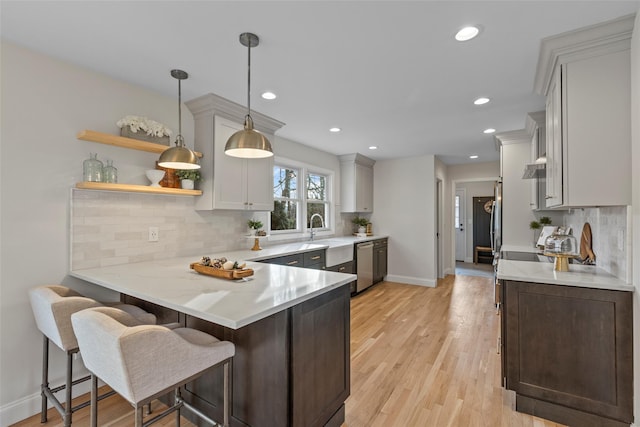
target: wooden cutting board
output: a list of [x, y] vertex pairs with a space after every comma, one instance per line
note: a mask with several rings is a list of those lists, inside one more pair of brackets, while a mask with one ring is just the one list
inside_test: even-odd
[[591, 228], [589, 223], [585, 223], [582, 230], [580, 245], [580, 257], [583, 261], [586, 260], [593, 262], [595, 261], [595, 255], [592, 249], [592, 235]]

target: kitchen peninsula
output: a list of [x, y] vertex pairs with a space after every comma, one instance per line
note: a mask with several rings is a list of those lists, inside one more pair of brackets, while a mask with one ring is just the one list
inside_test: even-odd
[[[349, 320], [350, 283], [356, 275], [254, 262], [246, 263], [255, 273], [246, 280], [230, 281], [199, 274], [189, 268], [189, 264], [197, 260], [193, 256], [175, 259], [127, 264], [70, 271], [71, 275], [120, 293], [122, 300], [134, 303], [157, 315], [159, 323], [178, 322], [188, 327], [199, 329], [236, 345], [236, 353], [232, 366], [232, 399], [231, 426], [340, 426], [344, 420], [344, 402], [349, 394]], [[187, 385], [183, 394], [184, 399], [215, 419], [222, 412], [222, 370], [214, 371]]]

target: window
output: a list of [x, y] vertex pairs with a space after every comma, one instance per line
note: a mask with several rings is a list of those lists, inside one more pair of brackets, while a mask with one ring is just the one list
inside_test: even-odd
[[460, 196], [456, 194], [455, 199], [455, 215], [454, 213], [455, 219], [454, 218], [455, 225], [455, 229], [459, 229], [461, 224], [460, 223]]
[[307, 173], [306, 178], [306, 191], [307, 195], [306, 200], [307, 212], [307, 228], [316, 227], [320, 224], [319, 220], [314, 218], [314, 224], [310, 223], [311, 216], [315, 214], [321, 215], [323, 222], [322, 229], [327, 226], [327, 220], [329, 217], [329, 203], [327, 199], [327, 177], [319, 174]]
[[[298, 233], [304, 233], [311, 228], [332, 231], [331, 221], [333, 209], [331, 195], [332, 171], [320, 171], [316, 168], [293, 161], [284, 162], [275, 164], [273, 170], [274, 208], [270, 216], [270, 231], [272, 235]], [[309, 220], [315, 214], [320, 214], [322, 221], [316, 216], [312, 225]]]
[[298, 169], [275, 165], [273, 178], [274, 180], [274, 208], [271, 214], [271, 231], [294, 230], [299, 231], [299, 225], [298, 216], [300, 201], [298, 197], [298, 181], [299, 171]]

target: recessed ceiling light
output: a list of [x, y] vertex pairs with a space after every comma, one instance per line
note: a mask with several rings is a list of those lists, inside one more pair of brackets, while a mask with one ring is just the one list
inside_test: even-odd
[[474, 38], [478, 35], [480, 31], [478, 27], [472, 26], [468, 26], [461, 29], [456, 33], [455, 38], [458, 41], [466, 41], [470, 40]]
[[333, 127], [329, 129], [330, 132], [334, 132], [334, 133], [342, 131], [341, 130], [341, 128], [337, 127]]
[[484, 130], [483, 133], [488, 134], [494, 133], [497, 130], [492, 128], [488, 128]]
[[275, 93], [268, 91], [264, 92], [261, 96], [263, 99], [270, 100], [276, 99], [276, 97], [277, 97]]
[[469, 158], [472, 159], [476, 159], [480, 156], [476, 155], [470, 155]]
[[474, 100], [474, 104], [477, 105], [482, 105], [487, 103], [490, 102], [490, 99], [485, 97], [481, 97]]
[[368, 148], [371, 150], [375, 150], [379, 147], [375, 146], [369, 146]]

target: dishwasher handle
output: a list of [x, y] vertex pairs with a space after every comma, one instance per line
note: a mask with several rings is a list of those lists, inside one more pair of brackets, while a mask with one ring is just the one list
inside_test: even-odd
[[366, 242], [368, 243], [363, 243], [357, 244], [357, 248], [358, 250], [363, 249], [368, 249], [373, 247], [374, 245], [374, 243], [372, 242]]

